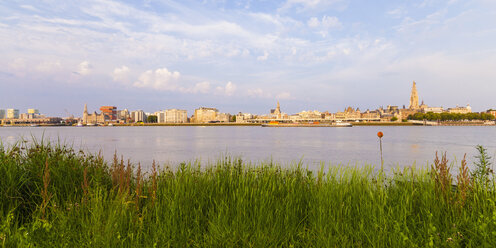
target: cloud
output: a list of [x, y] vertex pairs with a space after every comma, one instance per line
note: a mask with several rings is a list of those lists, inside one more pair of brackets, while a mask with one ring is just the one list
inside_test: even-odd
[[311, 28], [320, 30], [317, 33], [321, 34], [325, 38], [328, 34], [329, 30], [334, 29], [340, 29], [344, 26], [342, 24], [337, 17], [333, 16], [328, 16], [324, 15], [320, 20], [316, 17], [312, 17], [307, 21], [307, 25]]
[[251, 89], [247, 91], [247, 95], [250, 97], [265, 98], [272, 98], [272, 94], [266, 92], [260, 88], [255, 88], [257, 89]]
[[288, 92], [282, 92], [276, 95], [276, 99], [286, 100], [287, 99], [292, 99], [291, 94]]
[[270, 54], [266, 51], [264, 51], [264, 54], [260, 56], [257, 57], [257, 60], [260, 61], [264, 61], [268, 59], [269, 55]]
[[228, 96], [232, 96], [236, 90], [237, 87], [233, 83], [229, 81], [224, 88], [220, 86], [216, 87], [216, 90], [217, 94], [220, 94]]
[[315, 9], [323, 10], [333, 6], [337, 7], [339, 9], [344, 9], [346, 5], [346, 1], [342, 0], [287, 0], [279, 10], [280, 11], [284, 11], [295, 8], [298, 11], [317, 10]]
[[112, 74], [112, 77], [114, 81], [119, 82], [124, 82], [128, 81], [129, 68], [127, 66], [123, 65], [123, 66], [114, 69], [114, 70]]
[[88, 75], [90, 72], [92, 68], [91, 64], [87, 61], [84, 61], [80, 63], [78, 67], [77, 73], [81, 75]]
[[180, 73], [176, 71], [172, 72], [168, 70], [169, 69], [165, 68], [156, 69], [155, 71], [149, 70], [141, 74], [139, 78], [133, 85], [138, 88], [147, 88], [159, 90], [170, 91], [174, 91], [178, 89], [177, 82], [180, 76]]
[[35, 70], [39, 72], [46, 73], [50, 73], [58, 71], [62, 69], [62, 66], [60, 62], [45, 61], [35, 66]]
[[205, 94], [209, 92], [211, 87], [209, 82], [203, 81], [205, 82], [202, 82], [195, 84], [195, 86], [191, 88], [190, 92], [195, 93], [200, 93]]

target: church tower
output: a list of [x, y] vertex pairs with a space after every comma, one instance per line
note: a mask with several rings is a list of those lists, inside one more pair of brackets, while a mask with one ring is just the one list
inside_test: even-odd
[[84, 123], [82, 124], [87, 124], [88, 120], [86, 119], [88, 119], [88, 115], [87, 104], [85, 104], [84, 109], [82, 122]]
[[277, 106], [274, 112], [274, 115], [278, 116], [277, 117], [277, 118], [281, 118], [280, 104], [278, 100], [277, 102]]
[[411, 94], [410, 100], [409, 109], [418, 109], [419, 107], [419, 99], [416, 87], [416, 84], [414, 80], [413, 83]]

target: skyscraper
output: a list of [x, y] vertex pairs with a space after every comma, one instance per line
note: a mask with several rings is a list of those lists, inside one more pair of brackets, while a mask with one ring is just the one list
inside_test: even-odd
[[414, 80], [413, 83], [411, 94], [410, 100], [409, 109], [418, 109], [419, 107], [419, 99], [416, 87], [416, 84]]

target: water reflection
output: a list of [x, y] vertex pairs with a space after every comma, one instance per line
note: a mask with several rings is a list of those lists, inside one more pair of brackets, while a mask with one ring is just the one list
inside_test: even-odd
[[57, 127], [51, 128], [9, 127], [0, 129], [0, 139], [6, 144], [12, 144], [22, 137], [29, 139], [33, 136], [40, 140], [42, 136], [55, 142], [59, 139], [64, 143], [74, 145], [75, 149], [82, 149], [94, 152], [102, 151], [105, 157], [110, 160], [116, 151], [135, 162], [141, 161], [144, 166], [150, 166], [153, 160], [163, 163], [168, 162], [172, 164], [199, 159], [204, 162], [213, 161], [227, 153], [253, 162], [274, 160], [285, 164], [301, 161], [311, 168], [320, 168], [321, 162], [336, 164], [380, 164], [379, 145], [376, 135], [378, 131], [384, 132], [383, 145], [385, 164], [386, 168], [409, 166], [416, 162], [417, 166], [426, 165], [428, 161], [432, 161], [436, 151], [447, 151], [450, 159], [460, 160], [466, 152], [470, 165], [475, 153], [474, 145], [481, 144], [488, 148], [490, 155], [495, 153], [496, 145], [493, 141], [496, 137], [496, 129], [492, 127], [364, 127], [342, 128], [273, 128], [251, 127], [115, 127], [93, 128]]

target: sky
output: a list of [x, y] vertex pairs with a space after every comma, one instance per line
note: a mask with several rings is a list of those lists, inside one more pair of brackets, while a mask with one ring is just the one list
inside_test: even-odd
[[144, 0], [122, 1], [88, 0], [82, 1], [62, 0], [14, 1], [0, 1], [0, 109], [17, 108], [22, 113], [33, 107], [50, 116], [82, 115], [84, 103], [93, 112], [103, 105], [111, 105], [132, 110], [140, 109], [149, 112], [172, 108], [187, 109], [190, 116], [194, 109], [201, 106], [218, 108], [220, 112], [266, 114], [280, 101], [282, 111], [290, 114], [305, 110], [340, 111], [349, 106], [366, 110], [389, 105], [408, 106], [412, 82], [416, 81], [420, 99], [430, 106], [447, 108], [469, 104], [477, 112], [496, 107], [496, 1], [492, 0], [260, 0], [180, 0]]

